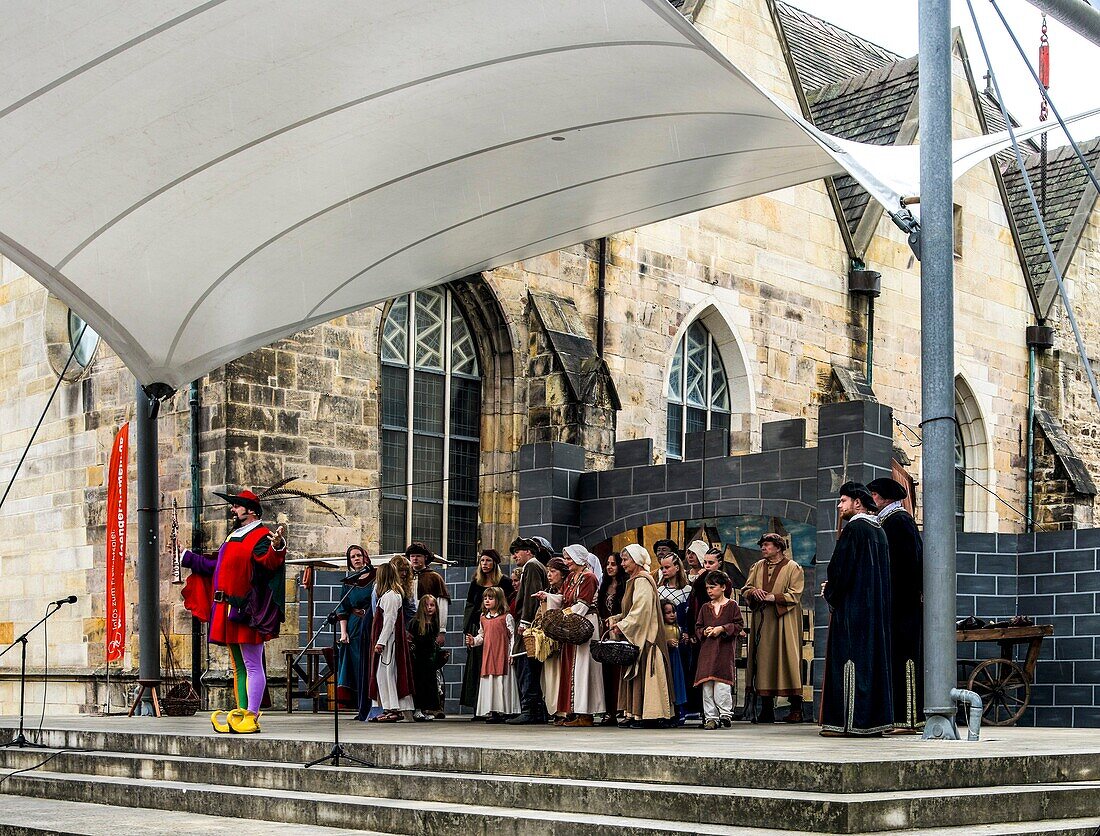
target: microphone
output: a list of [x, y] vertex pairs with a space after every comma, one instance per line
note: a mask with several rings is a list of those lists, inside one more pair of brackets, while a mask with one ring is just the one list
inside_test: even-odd
[[59, 607], [65, 604], [72, 604], [77, 602], [77, 596], [73, 595], [69, 595], [68, 597], [54, 601], [52, 604]]
[[345, 583], [352, 582], [376, 570], [369, 563], [367, 566], [353, 573], [346, 575], [341, 581]]

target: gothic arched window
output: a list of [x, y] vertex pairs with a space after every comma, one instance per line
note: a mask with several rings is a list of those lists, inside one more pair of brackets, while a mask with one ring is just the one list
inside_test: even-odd
[[691, 325], [678, 345], [672, 361], [667, 390], [668, 405], [666, 431], [667, 457], [673, 459], [683, 458], [686, 433], [712, 429], [724, 429], [728, 434], [730, 427], [730, 403], [728, 379], [714, 339], [702, 322], [696, 321]]
[[465, 319], [447, 288], [435, 288], [411, 293], [392, 302], [381, 331], [381, 405], [382, 448], [381, 551], [401, 552], [411, 540], [420, 540], [447, 559], [472, 564], [477, 546], [481, 394], [480, 370], [473, 337]]
[[958, 422], [956, 420], [954, 434], [955, 515], [956, 531], [964, 531], [966, 501], [966, 448]]

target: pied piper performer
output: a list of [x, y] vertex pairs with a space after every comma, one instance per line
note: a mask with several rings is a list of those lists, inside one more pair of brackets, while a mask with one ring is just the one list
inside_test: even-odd
[[923, 625], [923, 541], [914, 519], [901, 503], [908, 497], [908, 490], [893, 478], [884, 477], [870, 481], [867, 487], [879, 508], [878, 517], [889, 544], [892, 597], [891, 605], [892, 631], [891, 639], [892, 679], [895, 733], [915, 733], [924, 726], [922, 637]]
[[827, 580], [822, 586], [822, 593], [831, 610], [821, 704], [821, 735], [826, 736], [875, 736], [893, 728], [891, 669], [891, 603], [889, 547], [877, 516], [875, 502], [863, 484], [848, 482], [841, 486], [837, 513], [845, 523], [827, 568]]
[[758, 541], [763, 559], [753, 564], [741, 593], [752, 612], [750, 639], [749, 668], [746, 674], [749, 684], [762, 701], [758, 723], [774, 723], [774, 703], [777, 696], [789, 698], [791, 707], [786, 722], [803, 722], [801, 665], [802, 647], [802, 617], [801, 598], [804, 587], [804, 570], [786, 555], [787, 546], [784, 537], [777, 533], [766, 533]]
[[659, 606], [656, 584], [651, 574], [653, 563], [648, 551], [640, 545], [630, 544], [621, 551], [621, 564], [629, 578], [622, 602], [622, 614], [608, 619], [613, 631], [638, 648], [639, 654], [634, 664], [625, 670], [619, 692], [619, 707], [624, 713], [626, 724], [636, 728], [657, 723], [667, 724], [673, 715], [672, 686], [669, 662]]
[[255, 493], [245, 490], [238, 494], [214, 493], [229, 503], [234, 527], [215, 557], [185, 550], [180, 562], [192, 572], [183, 590], [184, 603], [196, 618], [209, 622], [209, 642], [228, 647], [234, 673], [237, 708], [229, 712], [216, 711], [210, 716], [215, 732], [254, 733], [260, 731], [258, 719], [266, 686], [266, 675], [263, 662], [263, 644], [278, 636], [285, 611], [285, 526], [279, 525], [273, 533], [261, 522], [262, 506]]

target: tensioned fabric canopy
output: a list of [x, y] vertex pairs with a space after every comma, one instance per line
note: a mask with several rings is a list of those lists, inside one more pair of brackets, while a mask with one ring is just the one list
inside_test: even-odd
[[0, 251], [27, 270], [97, 330], [143, 383], [176, 387], [277, 338], [402, 293], [652, 222], [847, 171], [891, 210], [916, 180], [910, 153], [907, 182], [888, 151], [831, 140], [764, 93], [663, 0], [466, 0], [351, 3], [328, 0], [130, 0], [126, 2], [9, 0], [0, 40]]

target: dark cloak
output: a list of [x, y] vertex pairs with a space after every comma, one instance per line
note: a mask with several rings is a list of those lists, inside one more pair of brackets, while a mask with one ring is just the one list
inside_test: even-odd
[[[463, 680], [460, 698], [461, 704], [472, 708], [476, 707], [480, 678], [482, 648], [479, 646], [466, 648], [466, 660], [463, 672]], [[475, 580], [476, 572], [471, 577], [463, 613], [463, 641], [465, 635], [476, 636], [479, 631], [483, 597], [486, 587], [480, 586]], [[510, 577], [504, 574], [498, 584], [509, 601], [514, 597], [513, 585]]]
[[899, 727], [915, 729], [924, 725], [923, 706], [922, 610], [923, 568], [923, 546], [922, 539], [913, 517], [904, 509], [899, 507], [880, 521], [889, 544], [892, 592], [892, 661], [891, 670], [893, 690], [894, 722]]
[[844, 526], [827, 569], [827, 583], [824, 596], [832, 611], [829, 629], [822, 692], [821, 723], [823, 730], [855, 735], [877, 734], [893, 728], [893, 701], [891, 681], [891, 588], [889, 546], [877, 518], [859, 513]]

